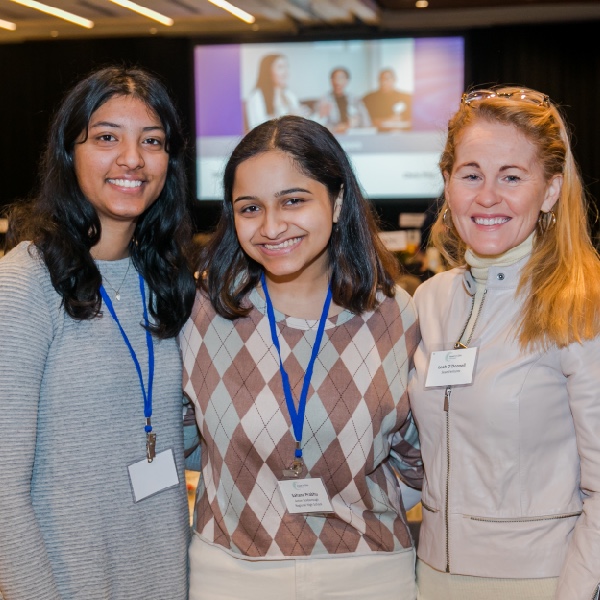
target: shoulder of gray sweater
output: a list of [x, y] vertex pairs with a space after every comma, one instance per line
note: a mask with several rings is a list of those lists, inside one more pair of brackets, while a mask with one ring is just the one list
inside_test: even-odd
[[55, 328], [64, 318], [64, 312], [62, 308], [62, 298], [53, 287], [49, 273], [37, 248], [30, 242], [22, 242], [0, 259], [0, 301], [4, 303], [19, 302], [38, 306], [39, 310], [45, 310], [52, 320]]

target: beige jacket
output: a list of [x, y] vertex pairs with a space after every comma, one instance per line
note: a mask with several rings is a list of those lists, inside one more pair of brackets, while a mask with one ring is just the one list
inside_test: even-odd
[[478, 348], [473, 385], [453, 387], [445, 411], [445, 387], [424, 388], [431, 351], [451, 349], [461, 334], [471, 309], [474, 284], [470, 273], [458, 268], [438, 275], [420, 286], [414, 296], [423, 337], [414, 358], [409, 384], [410, 399], [420, 435], [425, 471], [423, 494], [423, 518], [417, 555], [433, 568], [451, 573], [486, 577], [527, 578], [560, 577], [557, 600], [592, 600], [600, 582], [600, 339], [546, 352], [522, 352], [514, 338], [521, 305], [516, 293], [521, 267], [528, 257], [513, 266], [489, 269], [486, 297], [469, 346]]

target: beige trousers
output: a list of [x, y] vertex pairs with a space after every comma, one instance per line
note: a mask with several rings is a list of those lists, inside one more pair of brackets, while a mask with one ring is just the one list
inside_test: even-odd
[[418, 600], [553, 600], [559, 578], [525, 579], [509, 579], [465, 576], [449, 574], [435, 570], [422, 561], [418, 559], [417, 568]]
[[415, 570], [415, 554], [413, 549], [397, 553], [382, 553], [371, 555], [253, 561], [234, 557], [217, 546], [204, 541], [195, 533], [190, 548], [190, 600], [363, 600], [372, 598], [378, 600], [416, 600]]

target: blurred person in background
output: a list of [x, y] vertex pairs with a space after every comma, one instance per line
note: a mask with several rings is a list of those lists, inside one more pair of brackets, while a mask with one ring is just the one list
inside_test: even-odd
[[246, 125], [249, 130], [270, 119], [289, 114], [304, 115], [309, 111], [300, 104], [295, 94], [288, 89], [289, 69], [289, 63], [287, 57], [282, 54], [269, 54], [262, 57], [260, 63], [255, 87], [249, 95], [245, 102]]
[[314, 119], [326, 126], [334, 133], [343, 133], [352, 128], [370, 126], [370, 118], [364, 105], [359, 98], [347, 92], [347, 88], [350, 81], [350, 72], [345, 67], [337, 67], [330, 72], [331, 89], [317, 104]]
[[410, 128], [412, 119], [412, 95], [396, 89], [396, 74], [392, 68], [381, 69], [379, 76], [379, 85], [378, 89], [365, 95], [362, 100], [369, 114], [372, 124], [377, 127], [379, 131], [390, 131], [406, 129]]

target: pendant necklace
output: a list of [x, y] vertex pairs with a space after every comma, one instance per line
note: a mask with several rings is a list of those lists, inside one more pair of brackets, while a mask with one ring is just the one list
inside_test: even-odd
[[112, 289], [115, 294], [115, 299], [119, 302], [121, 298], [120, 291], [125, 281], [131, 266], [131, 260], [130, 258], [127, 269], [123, 278], [118, 288], [115, 288], [104, 274], [102, 274], [102, 280]]

